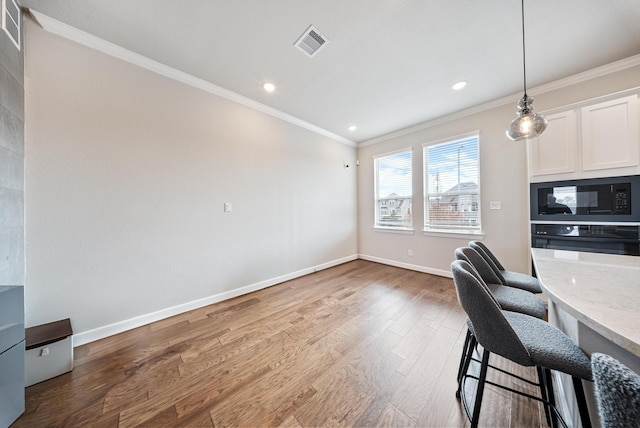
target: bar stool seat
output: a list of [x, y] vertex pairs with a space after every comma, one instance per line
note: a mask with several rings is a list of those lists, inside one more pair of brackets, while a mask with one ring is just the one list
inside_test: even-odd
[[579, 347], [563, 332], [554, 326], [542, 320], [518, 313], [506, 311], [501, 312], [530, 355], [524, 362], [515, 361], [523, 365], [528, 365], [532, 362], [536, 365], [563, 372], [585, 380], [592, 380], [591, 361]]
[[535, 317], [541, 319], [545, 318], [547, 311], [543, 302], [536, 296], [532, 293], [517, 288], [495, 284], [486, 284], [489, 289], [502, 308], [509, 311], [520, 313]]
[[503, 270], [501, 273], [505, 280], [507, 285], [514, 287], [520, 288], [527, 291], [538, 294], [542, 292], [541, 286], [538, 278], [522, 273], [513, 271], [509, 271]]

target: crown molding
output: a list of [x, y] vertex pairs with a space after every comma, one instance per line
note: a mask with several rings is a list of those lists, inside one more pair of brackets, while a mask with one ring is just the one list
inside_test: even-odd
[[40, 27], [46, 31], [124, 61], [171, 79], [235, 102], [295, 125], [349, 146], [356, 147], [356, 143], [350, 140], [298, 118], [263, 104], [202, 79], [168, 66], [88, 33], [50, 17], [33, 9], [27, 9]]
[[[520, 97], [520, 93], [516, 93], [431, 120], [365, 141], [358, 143], [331, 132], [298, 118], [258, 102], [212, 83], [158, 62], [59, 21], [33, 9], [28, 9], [29, 13], [44, 30], [150, 71], [210, 93], [238, 103], [344, 144], [354, 147], [365, 147], [439, 125], [448, 122], [512, 103]], [[619, 71], [640, 65], [640, 54], [529, 89], [529, 92], [539, 94], [546, 93]]]
[[[357, 147], [365, 147], [396, 138], [458, 119], [512, 103], [521, 97], [521, 93], [514, 93], [514, 94], [494, 100], [466, 109], [428, 121], [359, 143]], [[529, 89], [528, 92], [539, 94], [546, 93], [560, 89], [586, 81], [640, 65], [640, 55], [636, 55], [631, 57], [620, 60], [589, 70]]]

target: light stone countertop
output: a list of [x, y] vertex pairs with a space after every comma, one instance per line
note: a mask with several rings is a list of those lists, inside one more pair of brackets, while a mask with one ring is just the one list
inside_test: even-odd
[[544, 291], [553, 302], [582, 323], [623, 348], [640, 357], [640, 256], [617, 255], [532, 248], [532, 253], [535, 269]]

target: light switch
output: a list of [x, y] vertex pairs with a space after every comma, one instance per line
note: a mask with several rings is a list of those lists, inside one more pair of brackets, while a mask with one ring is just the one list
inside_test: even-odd
[[224, 205], [224, 212], [232, 212], [232, 203], [228, 202], [225, 202]]

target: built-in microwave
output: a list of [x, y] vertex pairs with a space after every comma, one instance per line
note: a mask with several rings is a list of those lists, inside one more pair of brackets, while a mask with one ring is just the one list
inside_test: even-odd
[[640, 222], [640, 175], [559, 181], [530, 184], [530, 208], [532, 221], [575, 222], [605, 222], [609, 223], [628, 222]]

